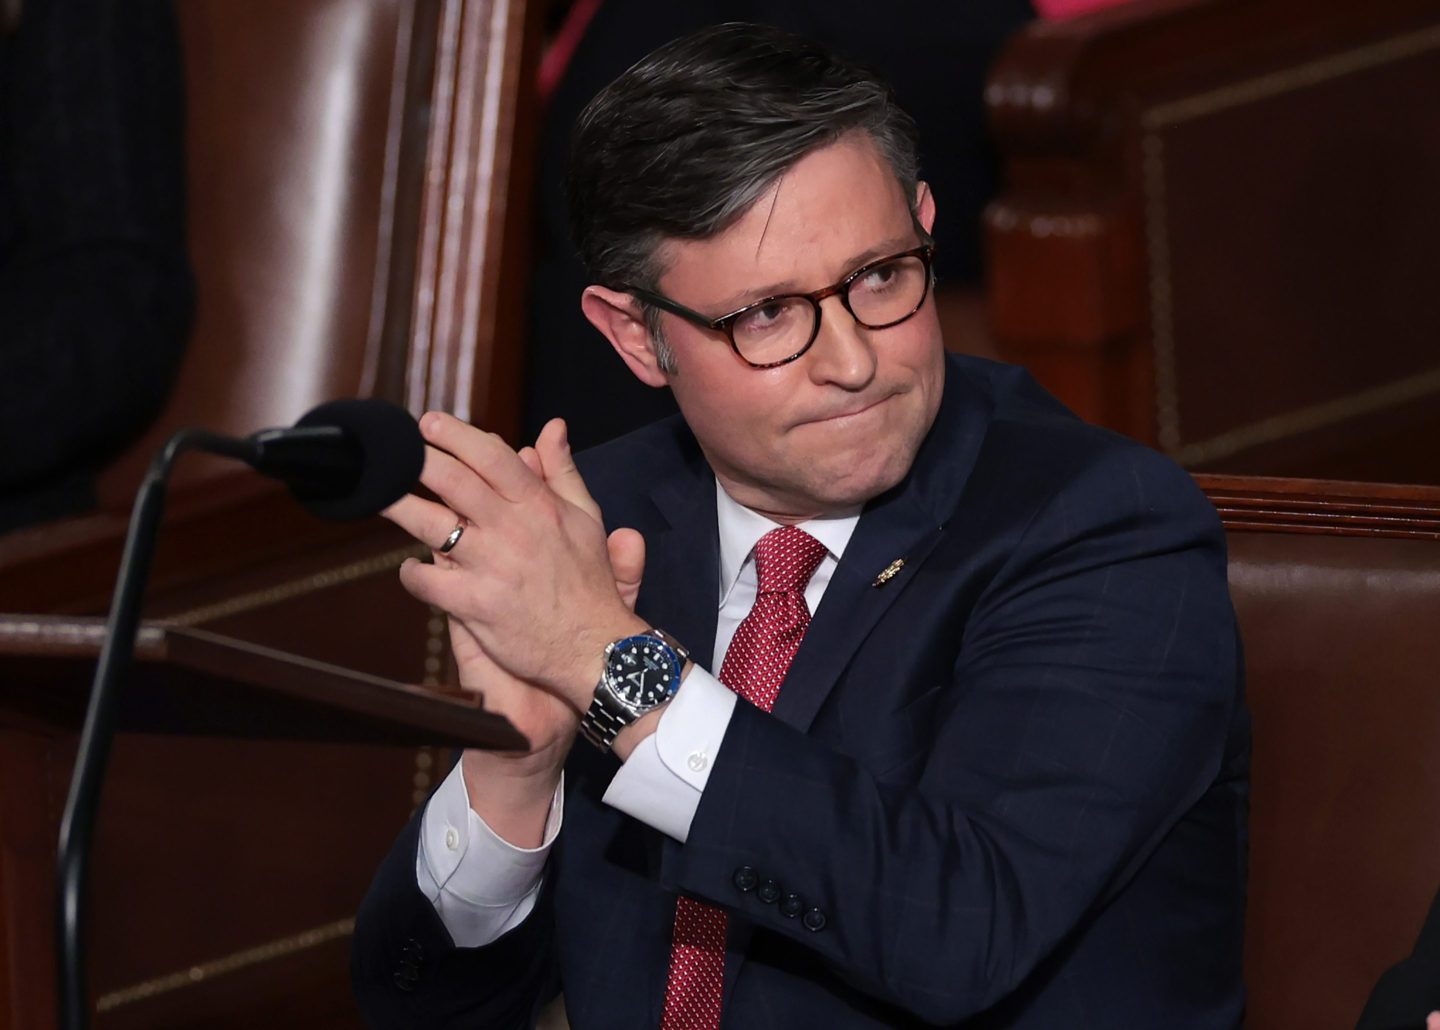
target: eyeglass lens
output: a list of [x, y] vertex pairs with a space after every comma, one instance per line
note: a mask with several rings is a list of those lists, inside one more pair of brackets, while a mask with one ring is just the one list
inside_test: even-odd
[[[805, 296], [788, 296], [774, 299], [747, 311], [732, 323], [731, 328], [736, 347], [746, 360], [756, 364], [784, 360], [807, 346], [815, 332], [820, 314], [819, 306]], [[903, 256], [874, 265], [850, 283], [847, 290], [848, 305], [855, 319], [864, 327], [874, 329], [883, 328], [905, 319], [918, 308], [926, 292], [927, 276], [924, 260], [917, 256]]]

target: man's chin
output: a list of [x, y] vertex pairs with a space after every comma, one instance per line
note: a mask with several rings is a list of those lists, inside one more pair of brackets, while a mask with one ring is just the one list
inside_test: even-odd
[[870, 500], [891, 489], [903, 479], [913, 459], [906, 459], [900, 456], [893, 456], [887, 460], [874, 461], [840, 467], [818, 468], [812, 470], [811, 493], [823, 506], [826, 513], [860, 508]]

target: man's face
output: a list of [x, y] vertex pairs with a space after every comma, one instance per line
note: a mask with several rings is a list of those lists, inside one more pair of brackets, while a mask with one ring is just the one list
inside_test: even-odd
[[[667, 377], [682, 413], [723, 486], [737, 501], [780, 521], [794, 521], [856, 507], [902, 480], [937, 412], [943, 383], [943, 346], [932, 297], [906, 322], [875, 331], [858, 325], [836, 295], [823, 300], [821, 326], [812, 347], [797, 360], [773, 369], [752, 369], [735, 354], [723, 333], [711, 332], [664, 314], [664, 331], [674, 353], [676, 371]], [[770, 295], [821, 290], [869, 261], [920, 245], [907, 199], [886, 162], [866, 137], [856, 134], [804, 157], [731, 228], [704, 241], [670, 241], [660, 255], [667, 269], [659, 284], [660, 293], [713, 318]], [[917, 216], [928, 232], [934, 219], [933, 202], [924, 186]]]

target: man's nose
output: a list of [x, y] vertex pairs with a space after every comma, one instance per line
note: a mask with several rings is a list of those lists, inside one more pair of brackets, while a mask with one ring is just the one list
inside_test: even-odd
[[820, 323], [816, 340], [812, 346], [809, 365], [811, 376], [816, 382], [838, 385], [851, 390], [863, 388], [873, 379], [877, 365], [875, 350], [869, 338], [869, 331], [860, 326], [845, 306], [840, 296], [834, 295], [820, 302]]

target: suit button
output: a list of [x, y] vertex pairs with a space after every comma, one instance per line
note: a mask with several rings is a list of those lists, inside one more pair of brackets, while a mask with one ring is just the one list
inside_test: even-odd
[[779, 908], [781, 913], [785, 916], [791, 918], [798, 917], [804, 910], [804, 900], [797, 894], [791, 893], [786, 895], [780, 904]]
[[734, 872], [733, 883], [741, 892], [748, 893], [754, 890], [758, 882], [758, 874], [754, 868], [749, 866], [741, 866]]
[[818, 908], [812, 908], [805, 913], [802, 919], [802, 923], [808, 931], [817, 932], [823, 930], [827, 923], [827, 919], [824, 913]]
[[768, 879], [759, 884], [757, 895], [758, 899], [762, 902], [768, 904], [774, 903], [781, 897], [782, 891], [780, 885], [774, 879]]

